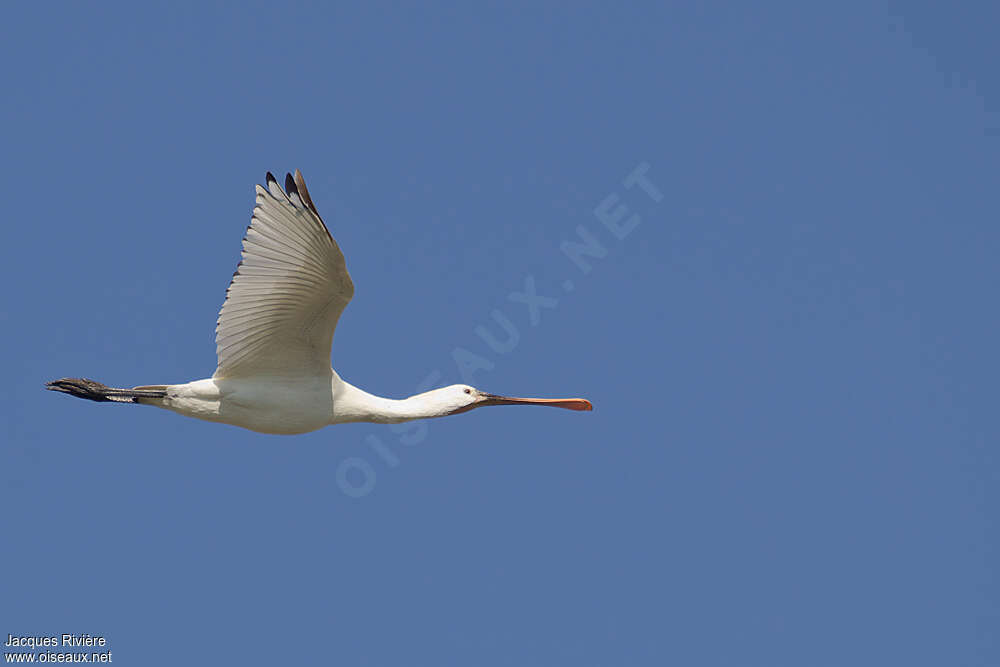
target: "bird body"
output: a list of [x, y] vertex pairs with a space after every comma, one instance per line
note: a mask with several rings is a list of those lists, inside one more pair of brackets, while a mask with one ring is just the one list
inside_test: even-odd
[[397, 423], [414, 419], [444, 416], [462, 407], [465, 385], [454, 385], [400, 400], [379, 397], [364, 391], [344, 381], [332, 370], [328, 377], [269, 377], [245, 379], [208, 378], [183, 384], [163, 386], [164, 397], [138, 399], [140, 403], [161, 407], [185, 416], [244, 427], [258, 432], [290, 435], [310, 432], [332, 424], [358, 422]]
[[277, 434], [298, 434], [314, 431], [332, 423], [334, 419], [333, 379], [329, 377], [296, 377], [293, 382], [281, 377], [268, 377], [252, 379], [223, 379], [209, 378], [182, 384], [166, 386], [164, 398], [144, 399], [141, 402], [164, 408], [185, 416], [244, 427], [258, 432]]
[[399, 400], [376, 396], [347, 383], [330, 367], [330, 351], [335, 325], [355, 292], [343, 255], [312, 202], [300, 172], [287, 176], [284, 191], [269, 172], [264, 186], [256, 186], [256, 208], [244, 239], [241, 260], [230, 284], [218, 320], [216, 334], [218, 365], [213, 377], [176, 385], [144, 385], [129, 389], [113, 388], [84, 378], [65, 378], [47, 383], [47, 388], [93, 401], [148, 404], [191, 417], [238, 426], [263, 433], [282, 434], [309, 433], [330, 424], [360, 422], [392, 423], [456, 414], [487, 405], [544, 405], [575, 410], [593, 409], [586, 399], [540, 399], [497, 396], [459, 383]]

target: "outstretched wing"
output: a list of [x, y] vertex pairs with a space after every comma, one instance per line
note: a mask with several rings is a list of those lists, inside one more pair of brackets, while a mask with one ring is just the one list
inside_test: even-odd
[[266, 188], [256, 185], [256, 207], [242, 244], [242, 258], [227, 290], [227, 296], [219, 315], [216, 333], [218, 365], [214, 378], [261, 376], [315, 376], [329, 373], [332, 336], [339, 318], [354, 293], [353, 283], [347, 271], [343, 254], [318, 214], [300, 172], [296, 170], [294, 178], [289, 174], [283, 191], [270, 172], [266, 178]]

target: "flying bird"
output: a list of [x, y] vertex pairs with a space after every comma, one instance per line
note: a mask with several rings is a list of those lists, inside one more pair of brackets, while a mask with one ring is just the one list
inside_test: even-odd
[[284, 190], [268, 171], [265, 186], [256, 185], [256, 205], [242, 244], [242, 256], [229, 286], [216, 324], [217, 368], [212, 377], [181, 384], [114, 388], [86, 378], [64, 378], [46, 383], [47, 389], [94, 401], [152, 405], [187, 416], [273, 434], [302, 434], [333, 424], [353, 422], [394, 423], [459, 414], [480, 407], [498, 405], [534, 405], [591, 411], [591, 402], [581, 398], [518, 398], [491, 394], [464, 384], [449, 385], [399, 400], [375, 396], [343, 380], [330, 365], [332, 337], [339, 319], [355, 291], [342, 253], [316, 209], [300, 171], [286, 175]]

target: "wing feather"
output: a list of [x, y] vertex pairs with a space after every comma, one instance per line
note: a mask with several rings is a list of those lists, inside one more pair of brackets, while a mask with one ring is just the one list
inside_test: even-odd
[[218, 363], [215, 378], [278, 375], [287, 377], [324, 375], [330, 372], [330, 351], [333, 333], [340, 316], [355, 291], [342, 252], [317, 212], [299, 171], [287, 175], [284, 191], [271, 173], [267, 173], [264, 186], [256, 186], [256, 206], [242, 245], [241, 261], [227, 290], [227, 297], [220, 312], [216, 332]]

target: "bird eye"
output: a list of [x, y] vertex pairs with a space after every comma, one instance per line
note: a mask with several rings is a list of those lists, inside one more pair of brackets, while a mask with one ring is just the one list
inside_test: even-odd
[[464, 391], [465, 394], [471, 394], [471, 389], [469, 388], [465, 388]]

